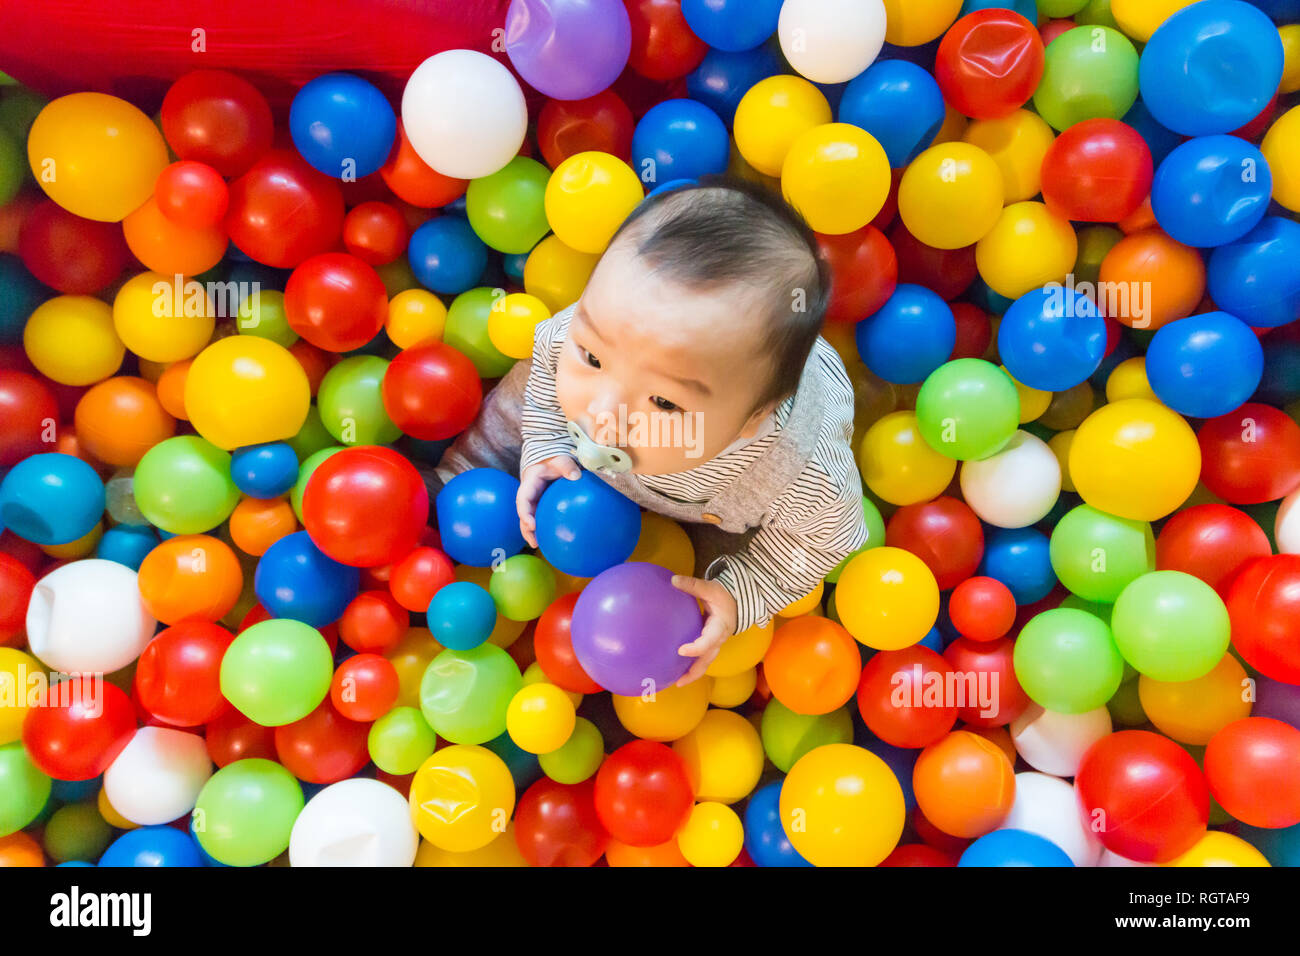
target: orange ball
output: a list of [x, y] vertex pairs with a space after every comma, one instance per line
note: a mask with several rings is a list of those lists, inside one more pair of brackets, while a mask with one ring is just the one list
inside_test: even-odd
[[45, 862], [43, 852], [39, 843], [28, 834], [20, 830], [0, 838], [0, 868], [13, 867], [45, 867]]
[[219, 225], [198, 229], [182, 226], [167, 218], [153, 197], [121, 221], [128, 248], [150, 270], [170, 279], [175, 275], [194, 276], [207, 271], [219, 263], [227, 250], [227, 235]]
[[237, 547], [246, 554], [260, 557], [279, 539], [297, 530], [297, 520], [287, 498], [261, 499], [245, 497], [235, 508], [229, 519], [230, 536]]
[[1135, 232], [1121, 240], [1107, 253], [1100, 267], [1100, 306], [1103, 313], [1128, 326], [1153, 331], [1171, 322], [1192, 315], [1202, 301], [1206, 287], [1206, 266], [1197, 250], [1179, 243], [1157, 228]]
[[52, 451], [78, 458], [89, 464], [101, 474], [101, 478], [107, 478], [108, 470], [105, 465], [89, 452], [79, 437], [74, 426], [64, 425], [59, 428]]
[[819, 715], [828, 713], [846, 704], [856, 692], [862, 667], [861, 656], [856, 642], [847, 630], [835, 622], [823, 617], [806, 616], [792, 620], [777, 628], [763, 662], [763, 673], [773, 696], [790, 710], [802, 715]]
[[144, 379], [130, 376], [119, 376], [107, 379], [89, 389], [80, 399], [75, 409], [74, 424], [82, 446], [93, 455], [106, 463], [118, 466], [134, 466], [151, 447], [175, 434], [175, 420], [164, 408], [153, 385]]
[[611, 837], [607, 845], [605, 856], [607, 864], [611, 867], [686, 867], [690, 865], [681, 852], [675, 838], [658, 845], [646, 847], [637, 847], [625, 844]]
[[233, 608], [242, 591], [243, 575], [236, 553], [220, 539], [207, 535], [182, 535], [164, 541], [145, 556], [138, 572], [138, 585], [142, 601], [153, 616], [166, 625], [187, 618], [217, 621]]
[[157, 398], [166, 412], [174, 418], [189, 421], [184, 404], [184, 392], [185, 384], [193, 359], [185, 359], [168, 365], [159, 378], [156, 385]]
[[945, 833], [962, 838], [975, 838], [996, 829], [1011, 809], [1015, 793], [1013, 765], [998, 744], [988, 738], [966, 731], [955, 731], [921, 751], [913, 770], [913, 786], [918, 806], [927, 819]]

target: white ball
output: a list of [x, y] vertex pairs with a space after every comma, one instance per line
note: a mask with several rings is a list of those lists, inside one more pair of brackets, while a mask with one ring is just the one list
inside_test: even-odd
[[135, 570], [117, 562], [94, 558], [75, 561], [54, 570], [37, 582], [27, 610], [26, 628], [30, 652], [54, 671], [110, 673], [122, 669], [136, 660], [155, 632], [156, 622], [141, 600]]
[[1035, 772], [1024, 772], [1015, 775], [1015, 796], [1012, 809], [999, 827], [1024, 830], [1043, 837], [1063, 850], [1077, 867], [1094, 867], [1103, 848], [1096, 835], [1091, 832], [1081, 810], [1075, 788], [1067, 782], [1057, 777]]
[[779, 15], [778, 34], [782, 51], [792, 67], [800, 74], [814, 83], [832, 84], [849, 81], [861, 73], [875, 61], [885, 41], [887, 15], [883, 0], [785, 0]]
[[1022, 430], [1017, 432], [1001, 451], [987, 459], [964, 462], [960, 475], [960, 484], [964, 499], [980, 519], [991, 525], [1004, 528], [1021, 528], [1035, 524], [1048, 514], [1061, 494], [1061, 473], [1058, 459], [1047, 444], [1032, 434]]
[[403, 126], [413, 148], [424, 162], [442, 175], [470, 180], [496, 172], [516, 156], [524, 141], [528, 119], [525, 99], [516, 79], [505, 66], [490, 56], [470, 49], [449, 50], [428, 58], [415, 69], [405, 86], [401, 107]]
[[408, 867], [413, 865], [418, 847], [419, 837], [411, 819], [408, 803], [396, 790], [382, 782], [366, 778], [353, 778], [329, 785], [314, 796], [295, 820], [289, 843], [290, 865], [294, 867], [333, 867], [340, 866], [371, 867]]
[[200, 791], [213, 772], [204, 738], [176, 728], [141, 727], [105, 772], [103, 785], [108, 802], [127, 820], [140, 825], [158, 825], [168, 823], [190, 813], [194, 808]]
[[1274, 534], [1278, 554], [1293, 554], [1300, 553], [1300, 507], [1296, 507], [1300, 499], [1300, 489], [1286, 496], [1282, 501], [1275, 517]]
[[1112, 721], [1108, 709], [1104, 706], [1079, 714], [1066, 714], [1047, 710], [1036, 704], [1031, 704], [1009, 727], [1013, 743], [1020, 756], [1037, 770], [1060, 777], [1072, 777], [1076, 775], [1084, 754], [1096, 742], [1112, 732]]

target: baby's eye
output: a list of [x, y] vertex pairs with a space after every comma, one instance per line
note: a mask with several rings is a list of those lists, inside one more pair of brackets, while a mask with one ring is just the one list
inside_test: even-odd
[[599, 360], [585, 348], [579, 347], [583, 360], [589, 365], [594, 368], [600, 368], [601, 365]]
[[680, 407], [670, 401], [659, 396], [651, 396], [652, 403], [665, 412], [680, 411]]

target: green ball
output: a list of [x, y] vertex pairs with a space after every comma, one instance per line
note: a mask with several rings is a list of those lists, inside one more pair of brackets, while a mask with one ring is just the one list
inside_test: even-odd
[[333, 673], [333, 659], [327, 643], [318, 630], [304, 623], [286, 618], [259, 622], [236, 636], [223, 656], [220, 669], [220, 685], [223, 696], [244, 715], [256, 723], [266, 727], [282, 726], [306, 717], [323, 701], [328, 693]]
[[1016, 386], [1008, 375], [995, 365], [982, 359], [964, 358], [943, 364], [926, 378], [917, 396], [916, 411], [919, 431], [927, 443], [941, 454], [961, 461], [987, 459], [1002, 449], [1019, 429], [1020, 403]]
[[603, 737], [595, 724], [583, 717], [578, 717], [573, 731], [568, 740], [559, 749], [538, 756], [540, 767], [549, 778], [559, 783], [572, 785], [585, 781], [596, 773], [605, 756]]
[[231, 477], [231, 455], [197, 435], [186, 435], [167, 439], [152, 447], [139, 461], [133, 476], [133, 490], [140, 512], [153, 525], [172, 534], [198, 534], [210, 531], [227, 519], [241, 499], [241, 493]]
[[0, 206], [8, 203], [18, 192], [22, 185], [27, 166], [23, 150], [16, 139], [2, 127], [0, 127]]
[[1089, 25], [1099, 25], [1118, 30], [1119, 26], [1111, 12], [1111, 0], [1090, 0], [1074, 17], [1075, 22], [1080, 26]]
[[487, 642], [469, 650], [444, 650], [430, 662], [423, 676], [420, 689], [421, 712], [438, 735], [455, 744], [483, 744], [505, 734], [507, 710], [513, 697], [523, 685], [522, 676], [516, 663], [504, 649]]
[[1068, 18], [1073, 16], [1081, 10], [1088, 4], [1088, 0], [1037, 0], [1037, 8], [1040, 16], [1051, 18]]
[[394, 708], [373, 723], [368, 736], [368, 748], [371, 759], [380, 770], [393, 775], [403, 775], [413, 773], [435, 751], [436, 735], [419, 709], [407, 706]]
[[1076, 286], [1087, 283], [1095, 285], [1099, 280], [1101, 264], [1108, 253], [1124, 236], [1123, 232], [1113, 226], [1095, 225], [1081, 229], [1078, 234], [1078, 251], [1074, 268]]
[[276, 290], [261, 290], [247, 297], [239, 305], [237, 326], [239, 333], [267, 339], [289, 349], [300, 337], [290, 326], [287, 318], [284, 293]]
[[472, 229], [487, 246], [507, 254], [521, 254], [530, 251], [550, 230], [544, 207], [544, 196], [550, 172], [544, 165], [528, 157], [516, 156], [502, 168], [491, 174], [471, 180], [466, 193], [466, 214]]
[[825, 577], [826, 582], [832, 584], [836, 583], [843, 569], [852, 558], [865, 551], [885, 545], [885, 522], [878, 507], [868, 498], [864, 496], [862, 500], [863, 513], [868, 533], [867, 541], [863, 546], [849, 554], [836, 565]]
[[193, 830], [203, 850], [219, 862], [231, 866], [256, 866], [273, 860], [287, 849], [295, 820], [304, 807], [304, 796], [300, 785], [290, 772], [278, 763], [260, 758], [236, 760], [217, 771], [200, 791], [193, 814]]
[[32, 124], [50, 100], [24, 87], [6, 89], [0, 100], [0, 126], [21, 144], [25, 144]]
[[1131, 41], [1116, 29], [1099, 25], [1073, 28], [1056, 38], [1046, 48], [1045, 71], [1033, 98], [1034, 108], [1056, 131], [1062, 131], [1084, 120], [1098, 118], [1120, 119], [1134, 106], [1139, 90], [1138, 66], [1139, 56]]
[[[1113, 608], [1113, 604], [1089, 601], [1085, 600], [1074, 594], [1068, 594], [1058, 607], [1065, 608], [1070, 608], [1084, 611], [1097, 617], [1110, 627]], [[1131, 668], [1125, 663], [1126, 679]], [[1136, 671], [1132, 671], [1132, 675], [1136, 675]]]
[[334, 439], [344, 445], [367, 445], [392, 443], [403, 435], [389, 417], [383, 403], [382, 384], [389, 363], [376, 355], [355, 355], [341, 360], [326, 373], [321, 382], [317, 396], [317, 404], [324, 427]]
[[52, 780], [32, 763], [20, 740], [0, 746], [0, 837], [7, 836], [26, 827], [39, 817], [48, 802], [52, 786]]
[[1154, 571], [1138, 578], [1126, 587], [1115, 602], [1112, 621], [1116, 643], [1122, 656], [1140, 673], [1158, 681], [1179, 682], [1194, 680], [1210, 672], [1227, 652], [1230, 640], [1230, 624], [1227, 610], [1221, 598], [1209, 585], [1194, 576], [1178, 571]]
[[506, 559], [494, 568], [489, 580], [488, 590], [495, 603], [498, 613], [511, 621], [529, 621], [538, 618], [555, 599], [556, 583], [554, 573], [549, 565], [537, 556], [529, 554], [518, 554]]
[[[324, 425], [318, 407], [314, 404], [309, 407], [308, 413], [303, 425], [295, 435], [287, 440], [301, 463], [321, 450], [334, 446], [334, 439]], [[335, 446], [339, 450], [343, 446]]]
[[92, 862], [97, 861], [112, 840], [112, 829], [102, 816], [94, 802], [68, 804], [55, 811], [46, 824], [44, 832], [44, 850], [53, 860], [60, 863], [74, 860]]
[[471, 360], [481, 378], [492, 379], [504, 376], [516, 361], [502, 353], [492, 344], [488, 334], [488, 324], [491, 307], [504, 291], [488, 287], [476, 287], [458, 295], [449, 307], [443, 334], [444, 343], [458, 350]]
[[1027, 623], [1014, 643], [1013, 661], [1016, 679], [1031, 700], [1050, 711], [1068, 714], [1083, 713], [1104, 706], [1122, 684], [1123, 662], [1109, 628], [1096, 616], [1077, 609], [1058, 608], [1040, 613]]
[[1123, 681], [1115, 694], [1106, 704], [1114, 723], [1127, 727], [1138, 727], [1148, 722], [1140, 700], [1140, 682], [1136, 679]]
[[303, 522], [302, 509], [302, 502], [308, 480], [321, 463], [337, 452], [344, 450], [344, 446], [333, 446], [324, 448], [313, 453], [305, 459], [301, 460], [297, 479], [290, 493], [290, 500], [291, 506], [299, 522]]
[[1110, 604], [1114, 602], [1127, 585], [1142, 575], [1155, 570], [1156, 562], [1154, 534], [1148, 522], [1117, 517], [1082, 503], [1065, 514], [1055, 526], [1050, 539], [1050, 562], [1059, 580], [1072, 593], [1085, 600]]
[[829, 744], [851, 743], [853, 739], [853, 721], [846, 706], [822, 715], [799, 715], [773, 698], [766, 704], [761, 721], [760, 734], [764, 750], [769, 760], [785, 774], [803, 756], [815, 748]]

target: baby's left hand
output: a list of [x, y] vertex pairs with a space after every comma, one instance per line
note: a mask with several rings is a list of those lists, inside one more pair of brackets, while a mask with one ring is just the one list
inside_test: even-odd
[[681, 646], [678, 650], [680, 655], [697, 658], [689, 670], [675, 683], [677, 687], [685, 686], [700, 678], [719, 653], [723, 645], [735, 632], [737, 624], [737, 607], [734, 599], [722, 584], [716, 581], [679, 575], [674, 575], [671, 582], [674, 586], [698, 599], [705, 607], [706, 619], [700, 636], [690, 643]]

